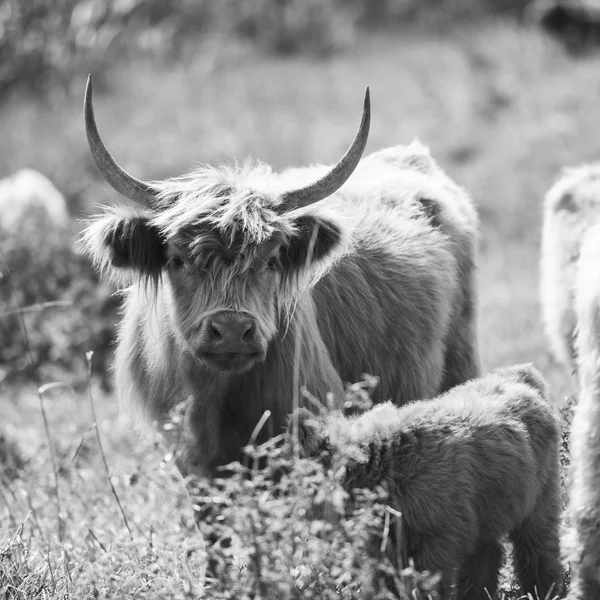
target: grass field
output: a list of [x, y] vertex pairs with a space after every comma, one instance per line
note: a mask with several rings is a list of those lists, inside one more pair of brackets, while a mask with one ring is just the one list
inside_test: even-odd
[[[105, 141], [122, 166], [140, 178], [154, 178], [178, 174], [199, 162], [257, 157], [278, 167], [336, 160], [344, 152], [357, 126], [365, 85], [372, 87], [372, 123], [368, 151], [420, 138], [451, 177], [468, 189], [478, 203], [482, 224], [479, 266], [479, 328], [484, 368], [532, 360], [547, 376], [558, 405], [572, 391], [564, 370], [552, 361], [542, 332], [537, 290], [542, 197], [563, 166], [599, 158], [600, 56], [572, 59], [539, 32], [502, 21], [491, 21], [438, 33], [420, 27], [360, 37], [351, 50], [326, 60], [268, 57], [223, 43], [172, 65], [157, 66], [143, 61], [115, 65], [107, 77], [110, 90], [95, 92], [96, 116]], [[193, 598], [202, 597], [202, 543], [194, 529], [191, 507], [173, 466], [163, 461], [163, 452], [150, 435], [140, 436], [118, 411], [116, 398], [93, 388], [99, 430], [113, 481], [131, 529], [129, 534], [114, 498], [98, 451], [89, 396], [59, 386], [45, 393], [46, 431], [34, 382], [21, 388], [9, 388], [0, 381], [0, 427], [18, 443], [28, 462], [16, 479], [0, 466], [0, 590], [10, 598]], [[83, 78], [74, 82], [72, 96], [58, 91], [48, 100], [15, 95], [0, 107], [0, 176], [29, 165], [48, 175], [65, 194], [79, 198], [84, 213], [97, 202], [116, 198], [114, 193], [100, 180], [87, 150], [82, 119]]]

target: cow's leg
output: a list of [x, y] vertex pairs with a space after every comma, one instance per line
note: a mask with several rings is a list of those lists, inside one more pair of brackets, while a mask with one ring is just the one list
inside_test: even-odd
[[562, 566], [559, 558], [560, 554], [559, 536], [560, 498], [558, 487], [558, 479], [554, 478], [542, 491], [538, 501], [528, 518], [511, 532], [509, 536], [514, 547], [513, 558], [515, 572], [521, 584], [523, 594], [531, 594], [533, 598], [539, 598], [543, 600], [549, 594], [550, 598], [562, 595]]
[[456, 598], [463, 600], [486, 600], [493, 599], [498, 585], [498, 577], [504, 556], [503, 546], [496, 540], [480, 542], [472, 553], [465, 557], [457, 573], [456, 586]]
[[444, 392], [471, 379], [479, 377], [481, 369], [477, 339], [476, 328], [469, 318], [463, 318], [460, 328], [457, 327], [450, 339], [446, 348], [444, 375], [441, 386], [440, 393]]
[[464, 551], [465, 544], [463, 539], [454, 539], [450, 536], [444, 539], [437, 537], [426, 539], [420, 539], [417, 550], [413, 553], [414, 564], [417, 571], [428, 571], [441, 574], [441, 580], [439, 590], [442, 598], [450, 600], [454, 597], [453, 592], [455, 577], [454, 572], [454, 568], [462, 563], [462, 558]]

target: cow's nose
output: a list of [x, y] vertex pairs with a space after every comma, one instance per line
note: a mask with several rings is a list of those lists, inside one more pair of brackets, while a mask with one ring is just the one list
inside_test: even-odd
[[227, 312], [213, 314], [208, 320], [206, 326], [207, 335], [211, 343], [221, 344], [225, 346], [238, 344], [242, 342], [247, 343], [252, 342], [254, 338], [256, 329], [255, 321], [252, 317], [242, 313]]

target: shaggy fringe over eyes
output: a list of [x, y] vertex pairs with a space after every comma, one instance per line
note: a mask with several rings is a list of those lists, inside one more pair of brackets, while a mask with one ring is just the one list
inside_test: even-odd
[[189, 174], [163, 181], [153, 182], [158, 191], [159, 212], [152, 221], [167, 237], [176, 236], [179, 232], [204, 225], [219, 232], [233, 243], [239, 230], [247, 244], [260, 244], [272, 238], [275, 233], [289, 235], [293, 232], [287, 220], [276, 212], [278, 194], [272, 192], [272, 170], [267, 164], [247, 162], [240, 166], [202, 166]]
[[313, 285], [332, 265], [346, 235], [346, 228], [337, 223], [338, 219], [310, 213], [277, 213], [280, 195], [269, 165], [248, 162], [241, 166], [204, 166], [187, 175], [151, 183], [157, 191], [157, 206], [153, 212], [138, 212], [129, 207], [108, 208], [86, 229], [84, 243], [93, 260], [102, 271], [108, 271], [113, 279], [130, 281], [134, 274], [157, 286], [167, 259], [167, 240], [187, 249], [192, 259], [201, 267], [207, 267], [210, 275], [222, 286], [227, 286], [244, 273], [256, 267], [257, 261], [265, 258], [265, 244], [280, 245], [280, 295], [282, 307], [294, 305], [293, 294], [300, 287]]
[[[314, 224], [318, 225], [317, 242], [314, 246], [311, 263], [321, 262], [331, 250], [343, 240], [342, 228], [331, 222], [328, 217], [306, 214], [302, 215], [278, 214], [276, 210], [280, 191], [274, 190], [271, 167], [262, 163], [246, 162], [241, 166], [202, 166], [189, 174], [153, 184], [158, 190], [159, 213], [151, 220], [167, 238], [178, 240], [188, 246], [193, 256], [205, 258], [212, 242], [198, 239], [198, 227], [216, 231], [239, 252], [246, 254], [247, 262], [252, 260], [253, 248], [270, 240], [279, 242], [287, 250], [282, 259], [283, 272], [282, 287], [287, 291], [299, 285], [306, 261], [307, 249], [313, 234]], [[330, 265], [324, 260], [323, 268], [313, 274], [319, 279]], [[240, 263], [238, 269], [250, 266]]]

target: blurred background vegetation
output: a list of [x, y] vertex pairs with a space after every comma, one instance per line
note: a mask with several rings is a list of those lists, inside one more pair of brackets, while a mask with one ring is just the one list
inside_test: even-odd
[[447, 18], [465, 17], [492, 11], [522, 15], [532, 0], [247, 0], [242, 2], [238, 0], [57, 0], [51, 3], [40, 0], [5, 0], [0, 10], [0, 93], [17, 85], [39, 86], [55, 80], [67, 86], [74, 73], [89, 68], [99, 71], [116, 57], [139, 52], [149, 52], [164, 58], [177, 59], [190, 39], [217, 33], [249, 40], [266, 51], [281, 54], [304, 52], [326, 54], [344, 48], [357, 28], [369, 27], [421, 17], [425, 13], [437, 12]]
[[[25, 380], [38, 370], [41, 378], [83, 372], [85, 348], [95, 348], [97, 368], [106, 387], [110, 386], [110, 346], [119, 302], [77, 254], [71, 239], [79, 228], [75, 220], [111, 191], [102, 183], [85, 147], [79, 108], [85, 74], [93, 72], [98, 92], [113, 96], [105, 112], [98, 98], [101, 123], [121, 157], [138, 173], [158, 177], [190, 168], [189, 158], [205, 160], [242, 159], [247, 153], [271, 161], [277, 166], [336, 159], [354, 123], [356, 100], [367, 83], [374, 85], [375, 139], [389, 145], [409, 142], [408, 135], [419, 135], [439, 155], [448, 154], [451, 162], [466, 165], [475, 160], [486, 139], [476, 131], [515, 111], [528, 69], [537, 77], [560, 68], [561, 55], [554, 66], [539, 36], [525, 43], [526, 30], [538, 29], [549, 9], [564, 8], [560, 1], [502, 0], [125, 0], [5, 0], [0, 6], [0, 129], [4, 151], [0, 158], [0, 178], [26, 166], [37, 169], [50, 178], [65, 196], [73, 219], [72, 236], [37, 236], [34, 248], [26, 236], [3, 233], [3, 274], [0, 300], [9, 311], [33, 303], [67, 298], [74, 300], [72, 308], [27, 316], [31, 333], [27, 340], [27, 323], [17, 314], [0, 320], [0, 380]], [[579, 30], [560, 16], [559, 35], [570, 49], [574, 40], [590, 45], [590, 30]], [[437, 133], [442, 122], [460, 125], [451, 135]], [[313, 137], [302, 135], [310, 119], [320, 128]], [[397, 135], [376, 138], [390, 120]], [[152, 143], [155, 151], [150, 156], [144, 142]]]
[[283, 55], [310, 53], [323, 56], [343, 49], [351, 44], [357, 31], [428, 20], [450, 27], [459, 19], [472, 19], [491, 14], [509, 15], [523, 21], [532, 5], [539, 16], [556, 7], [588, 16], [591, 23], [598, 8], [592, 0], [305, 0], [118, 0], [57, 0], [51, 3], [40, 0], [4, 0], [0, 10], [0, 94], [16, 86], [40, 87], [52, 82], [68, 86], [74, 74], [92, 69], [98, 74], [117, 59], [142, 54], [168, 60], [178, 60], [189, 44], [196, 45], [201, 38], [216, 36], [246, 40], [267, 52]]

